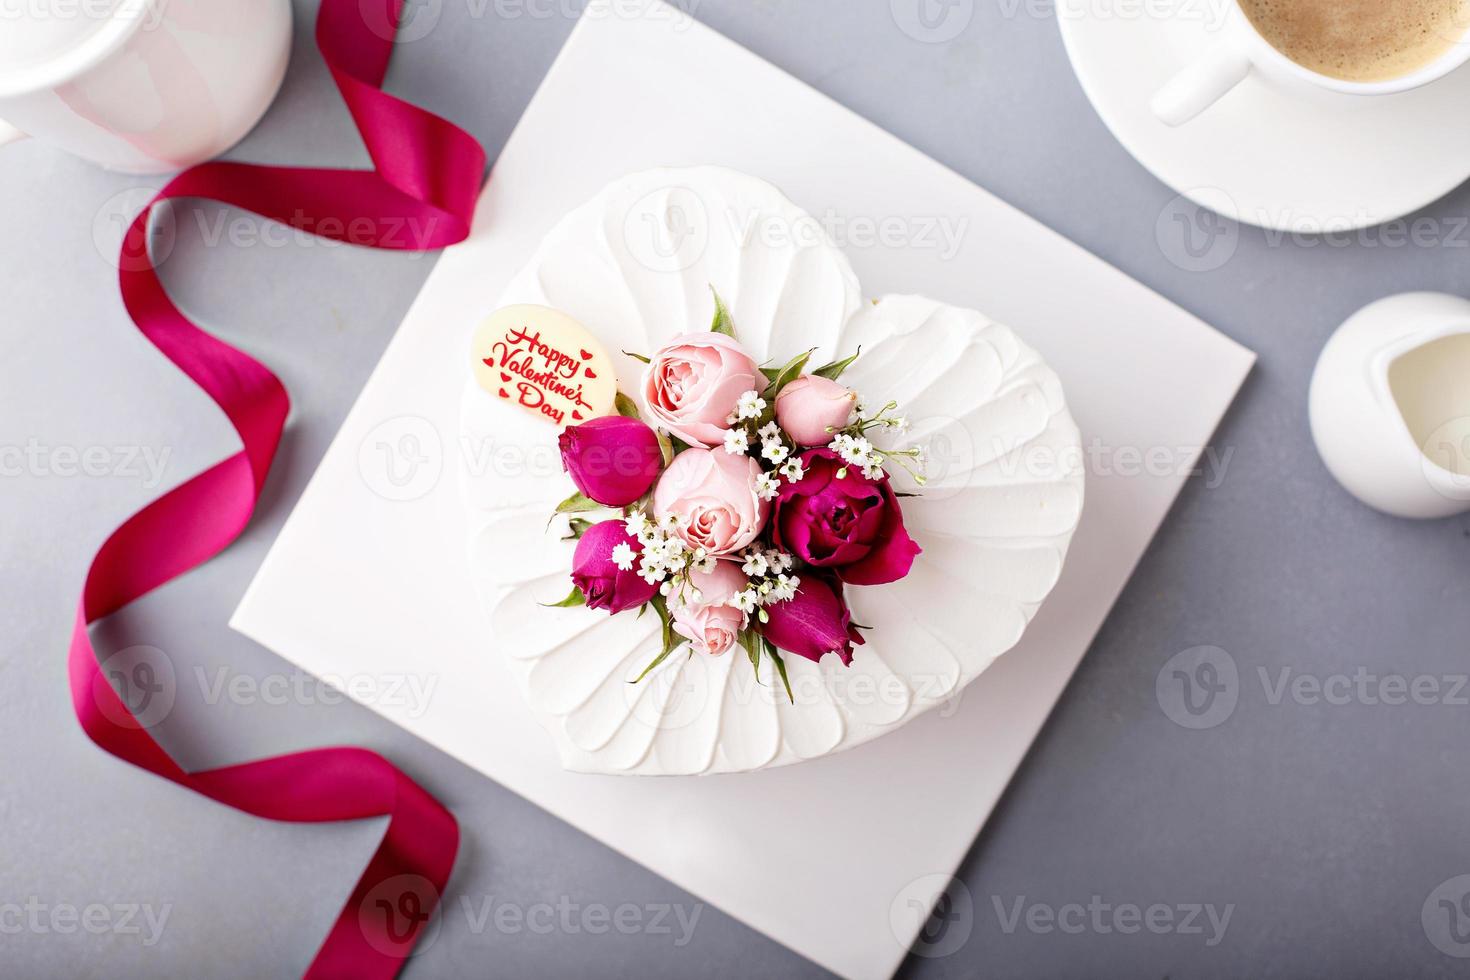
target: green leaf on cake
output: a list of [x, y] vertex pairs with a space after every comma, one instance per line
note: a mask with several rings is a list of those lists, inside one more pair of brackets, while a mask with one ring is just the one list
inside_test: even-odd
[[711, 328], [712, 332], [723, 334], [732, 338], [736, 337], [733, 319], [728, 308], [715, 288], [712, 284], [710, 288], [715, 300], [715, 313]]
[[784, 387], [801, 376], [815, 349], [811, 349], [797, 356], [781, 368], [761, 368], [762, 372], [767, 377], [769, 384], [764, 395], [765, 400], [771, 405]]
[[569, 533], [564, 536], [562, 540], [580, 540], [584, 535], [594, 524], [590, 521], [579, 518], [572, 518], [569, 522]]
[[630, 397], [619, 391], [616, 395], [615, 402], [615, 406], [619, 415], [625, 417], [635, 419], [641, 419], [641, 414], [635, 401]]
[[568, 514], [583, 513], [603, 509], [604, 505], [590, 499], [580, 492], [576, 492], [558, 505], [555, 511], [556, 514]]
[[857, 352], [845, 359], [827, 364], [811, 372], [813, 375], [836, 381], [844, 372], [861, 355], [861, 347]]
[[570, 594], [562, 601], [555, 603], [543, 603], [542, 606], [548, 608], [572, 608], [582, 606], [586, 604], [586, 598], [579, 588], [574, 585]]
[[684, 638], [674, 632], [672, 618], [668, 610], [665, 598], [658, 594], [648, 604], [654, 608], [660, 617], [662, 625], [662, 651], [640, 674], [631, 684], [638, 684], [660, 665], [684, 642]]
[[789, 700], [794, 706], [794, 697], [784, 661], [777, 649], [769, 640], [762, 637], [762, 641], [766, 655], [772, 659], [783, 682]]
[[753, 669], [756, 673], [757, 680], [762, 648], [764, 641], [754, 630], [745, 630], [740, 635], [741, 644], [745, 649]]

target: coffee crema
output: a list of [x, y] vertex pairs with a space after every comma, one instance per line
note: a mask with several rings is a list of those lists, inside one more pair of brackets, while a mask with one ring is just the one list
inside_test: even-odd
[[1470, 0], [1240, 0], [1240, 5], [1257, 31], [1276, 49], [1295, 62], [1318, 73], [1343, 80], [1361, 82], [1385, 81], [1408, 75], [1435, 62], [1459, 43], [1470, 43]]

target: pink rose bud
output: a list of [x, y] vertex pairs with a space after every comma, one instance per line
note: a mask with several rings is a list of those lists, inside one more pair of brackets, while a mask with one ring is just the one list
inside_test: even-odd
[[610, 507], [621, 507], [633, 503], [647, 492], [662, 469], [662, 454], [655, 432], [640, 420], [619, 416], [608, 416], [593, 419], [581, 425], [569, 427], [562, 432], [559, 442], [563, 466], [581, 493], [592, 500]]
[[756, 364], [734, 339], [723, 334], [708, 332], [682, 335], [654, 354], [644, 376], [643, 393], [649, 416], [659, 425], [691, 445], [708, 447], [721, 444], [741, 395], [748, 391], [764, 389], [766, 383]]
[[[642, 551], [642, 545], [627, 532], [622, 519], [612, 519], [595, 525], [586, 531], [575, 549], [572, 568], [572, 581], [582, 593], [589, 609], [606, 609], [611, 614], [638, 607], [650, 601], [657, 592], [658, 586], [645, 581], [638, 572], [638, 556]], [[613, 553], [620, 544], [628, 544], [634, 559], [627, 569], [619, 568]]]
[[686, 450], [677, 456], [659, 479], [653, 494], [653, 510], [657, 519], [672, 516], [677, 522], [675, 531], [691, 550], [703, 549], [707, 555], [721, 556], [730, 555], [751, 543], [764, 528], [771, 504], [759, 498], [755, 491], [755, 480], [763, 473], [757, 462], [749, 456], [699, 448]]
[[695, 652], [718, 657], [736, 646], [746, 621], [746, 614], [727, 603], [749, 585], [748, 578], [734, 561], [720, 560], [712, 572], [690, 572], [690, 585], [699, 592], [699, 600], [675, 607], [672, 613], [674, 632], [690, 640]]
[[801, 583], [794, 597], [788, 601], [772, 603], [763, 608], [769, 618], [762, 631], [765, 637], [780, 650], [817, 662], [827, 653], [836, 653], [845, 666], [851, 664], [854, 645], [863, 645], [864, 639], [852, 624], [851, 616], [843, 596], [841, 583], [826, 575], [807, 570], [800, 575]]
[[775, 411], [778, 424], [795, 442], [804, 447], [826, 446], [832, 442], [836, 431], [850, 424], [858, 400], [855, 392], [837, 382], [815, 375], [803, 375], [785, 386], [777, 397]]

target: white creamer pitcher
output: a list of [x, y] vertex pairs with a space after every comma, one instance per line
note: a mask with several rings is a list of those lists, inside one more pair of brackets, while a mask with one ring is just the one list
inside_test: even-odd
[[218, 155], [243, 137], [262, 116], [280, 86], [289, 59], [292, 23], [290, 0], [0, 0], [0, 145], [29, 136], [114, 170], [136, 173], [159, 173], [179, 170]]
[[1330, 339], [1318, 362], [1310, 390], [1311, 428], [1320, 453], [1334, 476], [1361, 501], [1393, 515], [1414, 518], [1437, 518], [1470, 511], [1470, 299], [1435, 293], [1407, 293], [1376, 301], [1349, 319]]

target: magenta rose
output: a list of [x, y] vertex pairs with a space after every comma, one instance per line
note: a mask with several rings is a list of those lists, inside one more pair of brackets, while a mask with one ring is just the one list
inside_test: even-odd
[[[921, 549], [906, 532], [899, 503], [886, 476], [877, 481], [868, 479], [855, 467], [846, 465], [830, 450], [816, 449], [800, 456], [807, 473], [798, 483], [783, 482], [772, 515], [774, 543], [811, 565], [830, 569], [848, 585], [876, 585], [895, 581], [906, 576]], [[845, 476], [838, 478], [838, 470], [845, 470]]]
[[[638, 607], [650, 601], [657, 592], [657, 585], [646, 582], [637, 571], [637, 557], [642, 551], [642, 545], [627, 532], [621, 519], [613, 519], [596, 524], [585, 532], [576, 547], [572, 567], [572, 581], [585, 597], [587, 608], [606, 609], [611, 614]], [[619, 568], [619, 558], [629, 567]], [[628, 545], [625, 553], [619, 545]]]
[[731, 454], [724, 451], [693, 448], [680, 453], [660, 477], [653, 494], [653, 510], [656, 517], [672, 516], [677, 519], [676, 533], [691, 550], [703, 548], [707, 555], [722, 556], [733, 554], [751, 543], [764, 528], [771, 504], [759, 498], [755, 490], [755, 480], [763, 473], [756, 461], [748, 456]]
[[800, 576], [801, 582], [794, 598], [762, 607], [769, 618], [762, 630], [764, 636], [779, 649], [818, 663], [826, 653], [837, 653], [845, 667], [850, 665], [853, 657], [853, 645], [863, 645], [864, 639], [852, 623], [851, 616], [842, 593], [842, 584], [832, 576], [807, 571]]
[[558, 439], [563, 466], [581, 493], [592, 500], [610, 507], [621, 507], [633, 503], [647, 492], [662, 469], [662, 453], [655, 432], [640, 420], [619, 416], [607, 416], [593, 419], [583, 424], [566, 428]]
[[748, 578], [734, 561], [720, 560], [711, 572], [690, 572], [689, 582], [698, 592], [698, 600], [674, 607], [672, 614], [674, 632], [690, 640], [696, 652], [718, 657], [736, 646], [746, 620], [745, 613], [729, 604], [730, 600], [749, 585]]
[[743, 392], [765, 388], [765, 379], [752, 359], [735, 340], [724, 334], [708, 332], [683, 335], [653, 354], [643, 380], [643, 394], [648, 413], [656, 423], [689, 444], [707, 447], [721, 444], [729, 427], [728, 420]]
[[857, 393], [835, 381], [815, 375], [803, 375], [782, 388], [775, 402], [776, 419], [782, 429], [799, 445], [805, 447], [825, 446], [833, 441], [835, 431], [850, 425], [857, 402]]

